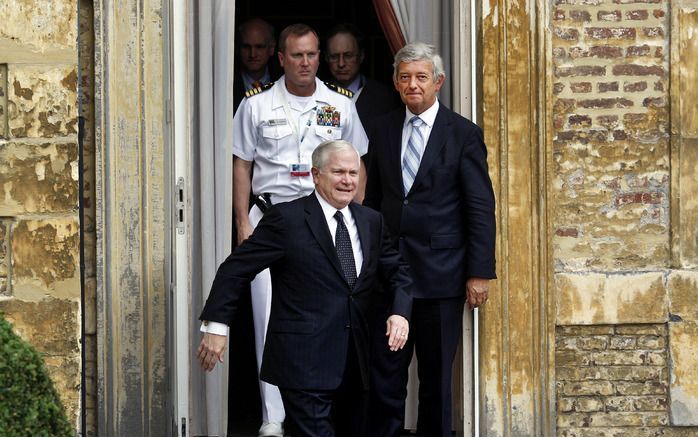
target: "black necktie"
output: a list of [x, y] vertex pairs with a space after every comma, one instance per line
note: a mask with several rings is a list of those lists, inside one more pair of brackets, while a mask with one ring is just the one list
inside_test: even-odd
[[350, 287], [353, 288], [357, 278], [357, 274], [350, 236], [344, 222], [343, 214], [338, 210], [334, 216], [337, 222], [337, 225], [335, 237], [335, 244], [338, 257], [346, 280]]

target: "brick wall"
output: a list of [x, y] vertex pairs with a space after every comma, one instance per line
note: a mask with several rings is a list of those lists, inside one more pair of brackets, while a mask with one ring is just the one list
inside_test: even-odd
[[555, 202], [554, 219], [555, 267], [557, 271], [576, 271], [588, 269], [616, 270], [667, 266], [669, 258], [669, 138], [668, 109], [667, 2], [660, 0], [556, 0], [553, 10], [553, 55]]
[[[695, 187], [696, 180], [679, 180], [672, 165], [672, 106], [679, 107], [683, 97], [670, 86], [669, 77], [682, 69], [672, 38], [672, 11], [698, 5], [695, 1], [671, 2], [664, 0], [553, 0], [551, 21], [552, 35], [553, 122], [551, 215], [553, 230], [552, 252], [556, 298], [556, 373], [558, 435], [566, 437], [592, 437], [698, 436], [698, 411], [693, 407], [698, 401], [698, 385], [694, 384], [696, 360], [681, 352], [698, 344], [695, 312], [683, 304], [698, 295], [696, 274], [672, 258], [672, 234], [679, 235], [671, 222], [688, 200], [677, 197], [681, 187]], [[692, 165], [687, 153], [681, 166]], [[695, 44], [687, 38], [683, 45]]]
[[663, 435], [662, 430], [668, 423], [668, 375], [667, 328], [662, 324], [636, 325], [563, 326], [557, 327], [556, 356], [558, 434], [563, 437], [598, 436], [619, 436], [624, 435], [638, 437]]

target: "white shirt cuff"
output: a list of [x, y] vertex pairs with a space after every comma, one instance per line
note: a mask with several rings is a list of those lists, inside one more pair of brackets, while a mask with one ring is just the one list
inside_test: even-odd
[[227, 336], [229, 327], [225, 324], [217, 322], [207, 321], [203, 321], [200, 327], [200, 332], [208, 333], [218, 335]]

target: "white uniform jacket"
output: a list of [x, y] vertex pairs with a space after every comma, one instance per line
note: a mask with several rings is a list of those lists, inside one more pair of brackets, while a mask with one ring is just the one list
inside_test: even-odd
[[351, 98], [344, 94], [328, 88], [323, 82], [316, 78], [316, 90], [301, 107], [289, 96], [282, 76], [273, 86], [243, 99], [234, 117], [233, 154], [247, 161], [254, 161], [252, 187], [253, 194], [269, 193], [282, 197], [297, 198], [313, 192], [314, 186], [311, 176], [292, 176], [290, 170], [291, 164], [306, 164], [310, 169], [312, 152], [322, 141], [340, 139], [348, 141], [363, 155], [367, 152], [368, 141]]

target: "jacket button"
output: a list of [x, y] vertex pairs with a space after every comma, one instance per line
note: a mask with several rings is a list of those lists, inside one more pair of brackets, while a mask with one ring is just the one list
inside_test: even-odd
[[409, 200], [407, 199], [406, 198], [403, 202], [404, 205], [408, 205], [409, 204]]
[[350, 329], [351, 327], [351, 325], [350, 324], [346, 324], [345, 327], [345, 329]]

